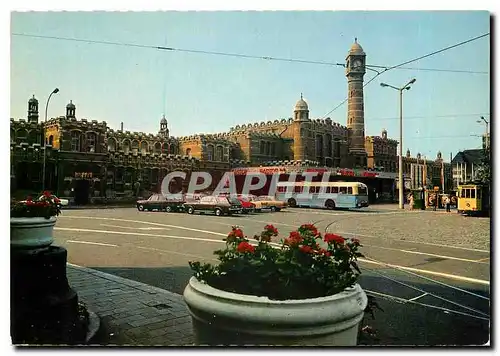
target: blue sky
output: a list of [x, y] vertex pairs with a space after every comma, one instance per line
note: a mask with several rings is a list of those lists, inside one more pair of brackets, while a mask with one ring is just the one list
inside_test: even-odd
[[[11, 117], [24, 118], [27, 114], [27, 101], [34, 93], [39, 100], [42, 115], [47, 96], [55, 86], [61, 91], [51, 99], [48, 116], [64, 115], [66, 105], [71, 99], [77, 105], [77, 117], [106, 121], [111, 128], [118, 129], [122, 120], [126, 130], [157, 132], [162, 113], [166, 114], [171, 134], [179, 136], [202, 132], [222, 132], [233, 125], [292, 116], [293, 108], [302, 91], [309, 105], [311, 118], [321, 118], [347, 97], [347, 81], [342, 67], [240, 58], [24, 37], [11, 36]], [[431, 12], [289, 12], [174, 12], [142, 13], [16, 13], [12, 15], [11, 32], [47, 36], [54, 36], [210, 51], [343, 63], [355, 36], [367, 54], [367, 63], [390, 66], [421, 56], [490, 31], [490, 13], [477, 11]], [[419, 152], [433, 158], [440, 149], [446, 158], [462, 149], [480, 147], [481, 138], [470, 136], [483, 134], [484, 126], [475, 122], [481, 115], [490, 120], [490, 74], [480, 74], [394, 69], [381, 75], [365, 88], [365, 122], [367, 135], [378, 135], [384, 127], [391, 138], [399, 139], [398, 92], [379, 86], [382, 81], [399, 87], [415, 76], [417, 82], [404, 96], [404, 151], [409, 148], [413, 154]], [[407, 65], [412, 68], [430, 68], [488, 72], [490, 68], [490, 36]], [[347, 104], [328, 115], [345, 126], [347, 119]], [[368, 71], [364, 80], [368, 80], [376, 73]]]

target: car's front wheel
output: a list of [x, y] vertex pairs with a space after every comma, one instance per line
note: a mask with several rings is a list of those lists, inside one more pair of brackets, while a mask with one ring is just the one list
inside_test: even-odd
[[169, 212], [168, 213], [172, 211], [172, 207], [170, 206], [166, 206], [165, 210], [167, 211], [165, 212]]
[[217, 216], [221, 216], [222, 214], [222, 210], [218, 208], [215, 210], [215, 215]]
[[137, 207], [139, 211], [144, 211], [144, 206], [142, 205], [138, 205], [138, 207]]
[[194, 212], [194, 208], [192, 207], [188, 207], [187, 211], [189, 215], [190, 214], [193, 214]]

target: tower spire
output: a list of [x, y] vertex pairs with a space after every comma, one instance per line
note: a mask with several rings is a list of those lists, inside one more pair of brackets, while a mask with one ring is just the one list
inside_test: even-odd
[[303, 98], [303, 94], [302, 91], [300, 95], [302, 101]]

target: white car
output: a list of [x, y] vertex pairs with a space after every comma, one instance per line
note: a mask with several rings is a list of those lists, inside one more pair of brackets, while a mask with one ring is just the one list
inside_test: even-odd
[[[69, 203], [69, 201], [70, 200], [66, 199], [59, 198], [54, 195], [52, 195], [52, 197], [57, 198], [60, 200], [60, 206], [67, 206]], [[42, 194], [38, 199], [39, 200], [41, 200], [43, 196]]]

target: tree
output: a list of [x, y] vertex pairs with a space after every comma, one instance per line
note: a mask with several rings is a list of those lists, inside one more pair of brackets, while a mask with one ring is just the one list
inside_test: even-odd
[[489, 187], [491, 184], [491, 162], [490, 149], [489, 145], [488, 145], [484, 147], [483, 154], [480, 165], [477, 171], [477, 179], [483, 184]]

